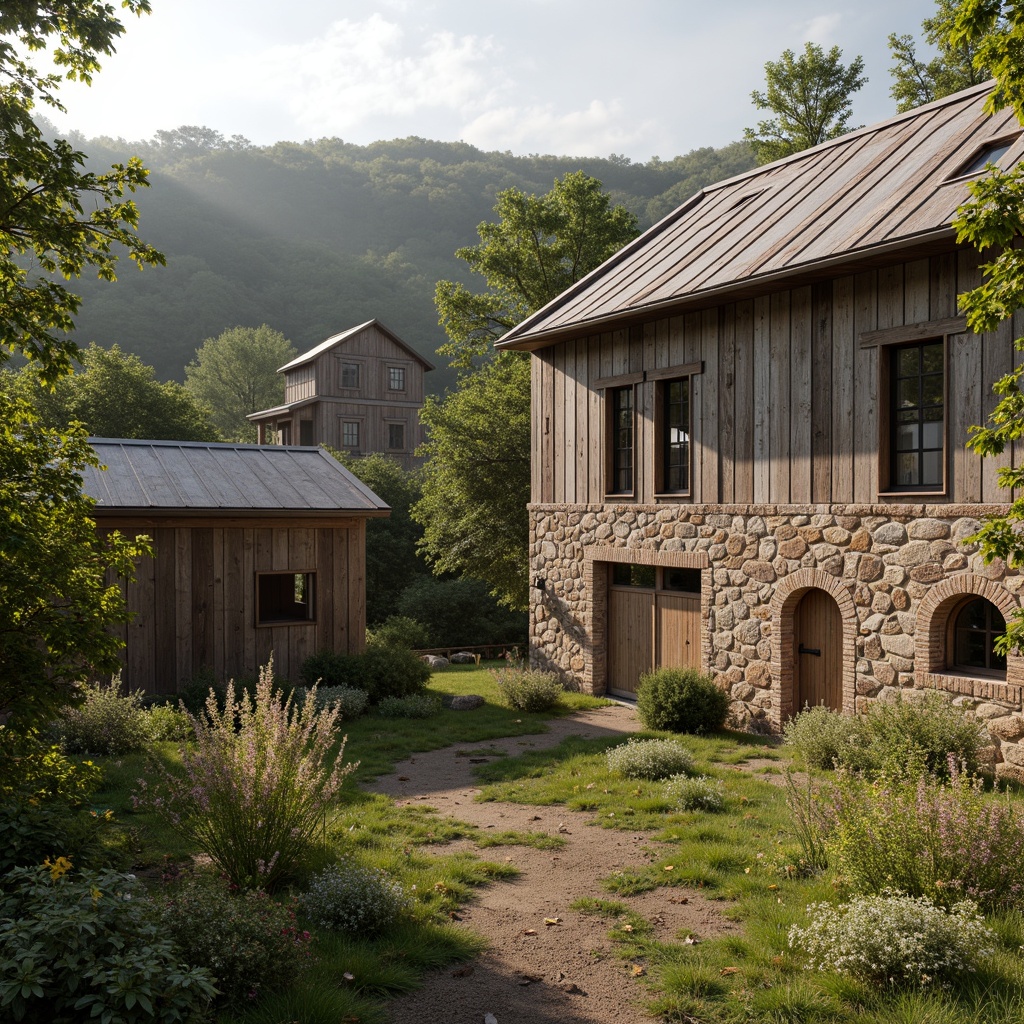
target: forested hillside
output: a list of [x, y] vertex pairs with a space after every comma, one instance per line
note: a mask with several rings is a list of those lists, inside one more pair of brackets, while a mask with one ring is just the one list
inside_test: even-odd
[[[548, 191], [556, 177], [579, 168], [601, 180], [614, 199], [634, 212], [646, 228], [703, 186], [747, 169], [754, 161], [745, 142], [720, 149], [698, 149], [672, 160], [635, 164], [623, 158], [585, 159], [486, 153], [468, 145], [411, 138], [358, 146], [334, 139], [261, 148], [202, 129], [178, 129], [145, 143], [74, 137], [97, 169], [137, 153], [151, 170], [151, 188], [136, 195], [142, 213], [140, 234], [166, 254], [169, 265], [140, 273], [125, 262], [114, 286], [86, 279], [74, 284], [85, 299], [78, 320], [78, 343], [118, 344], [154, 366], [160, 379], [183, 379], [183, 368], [203, 341], [232, 326], [268, 324], [284, 333], [301, 351], [357, 323], [377, 316], [430, 360], [444, 339], [433, 304], [434, 284], [440, 279], [465, 280], [465, 268], [453, 255], [456, 248], [477, 242], [476, 225], [491, 218], [496, 192], [511, 185], [535, 194]], [[441, 365], [428, 379], [429, 390], [439, 392], [453, 380]]]

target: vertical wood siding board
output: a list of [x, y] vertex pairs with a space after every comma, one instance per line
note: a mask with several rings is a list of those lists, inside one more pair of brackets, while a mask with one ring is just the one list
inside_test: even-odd
[[239, 589], [241, 600], [241, 644], [240, 660], [245, 675], [250, 676], [256, 675], [257, 666], [255, 612], [255, 546], [256, 530], [248, 527], [239, 531], [240, 537], [240, 550]]
[[907, 322], [904, 311], [904, 264], [881, 268], [878, 272], [878, 329], [897, 326]]
[[685, 347], [685, 324], [683, 316], [674, 316], [669, 319], [668, 350], [668, 365], [681, 365], [685, 363], [684, 351]]
[[791, 364], [790, 368], [791, 458], [790, 500], [805, 505], [811, 501], [812, 485], [813, 435], [815, 429], [812, 391], [813, 361], [811, 307], [811, 287], [793, 289], [791, 303]]
[[568, 343], [562, 343], [554, 346], [552, 363], [554, 375], [554, 401], [552, 411], [552, 429], [554, 437], [553, 451], [554, 473], [554, 488], [552, 500], [557, 503], [563, 502], [565, 493], [565, 470], [566, 454], [565, 445], [566, 395], [565, 354]]
[[175, 557], [175, 532], [173, 528], [162, 527], [150, 531], [153, 538], [155, 553], [155, 592], [154, 596], [155, 634], [155, 661], [154, 682], [157, 693], [175, 693], [177, 688], [175, 674], [176, 634]]
[[970, 427], [981, 421], [982, 400], [981, 387], [982, 347], [983, 337], [973, 334], [961, 334], [949, 339], [949, 380], [947, 392], [951, 399], [949, 439], [952, 450], [953, 481], [950, 493], [956, 502], [981, 502], [982, 474], [981, 459], [966, 447]]
[[905, 323], [910, 324], [924, 322], [930, 320], [930, 262], [927, 258], [906, 263], [904, 280], [905, 288]]
[[176, 689], [180, 690], [193, 676], [193, 635], [192, 602], [193, 577], [192, 570], [192, 529], [178, 526], [174, 531], [175, 564], [174, 569], [175, 604], [175, 661], [174, 666]]
[[[298, 571], [316, 571], [315, 550], [315, 528], [305, 527], [289, 530], [289, 554], [291, 566]], [[315, 624], [300, 627], [292, 627], [289, 631], [288, 661], [287, 678], [297, 678], [302, 663], [312, 652], [310, 648], [311, 639], [315, 637]], [[314, 612], [318, 614], [318, 596], [314, 594]]]
[[316, 586], [317, 616], [314, 649], [313, 653], [331, 648], [333, 629], [333, 621], [335, 610], [333, 580], [333, 548], [330, 528], [317, 528], [316, 533], [316, 546], [315, 555], [317, 574]]
[[330, 649], [339, 653], [345, 653], [348, 649], [348, 619], [349, 615], [348, 598], [348, 530], [334, 529], [331, 536], [333, 554], [332, 561], [332, 581], [334, 608], [334, 621]]
[[835, 408], [841, 397], [833, 379], [832, 281], [813, 286], [810, 317], [812, 369], [811, 374], [811, 501], [817, 503], [829, 503], [833, 501], [832, 481], [833, 465], [833, 420]]
[[348, 530], [349, 586], [349, 627], [350, 649], [354, 653], [362, 652], [365, 643], [365, 520], [359, 520]]
[[535, 354], [530, 354], [531, 404], [531, 464], [530, 501], [535, 503], [543, 501], [541, 490], [543, 431], [544, 417], [549, 414], [544, 397], [542, 379], [542, 360]]
[[947, 318], [957, 315], [957, 302], [956, 298], [957, 286], [957, 254], [950, 253], [932, 257], [930, 261], [930, 319], [935, 320]]
[[753, 450], [754, 502], [760, 504], [770, 502], [770, 437], [771, 380], [770, 371], [771, 354], [770, 347], [770, 302], [768, 297], [764, 296], [754, 300], [753, 349], [754, 364], [753, 369], [753, 405], [754, 446]]
[[859, 348], [855, 342], [861, 333], [879, 328], [877, 274], [870, 271], [855, 276], [854, 344], [854, 396], [855, 404], [854, 421], [853, 501], [860, 503], [873, 503], [877, 497], [878, 474], [877, 450], [879, 443], [878, 410], [878, 375], [877, 348]]
[[133, 598], [128, 607], [136, 615], [128, 624], [128, 633], [132, 641], [127, 650], [127, 674], [129, 678], [123, 681], [128, 690], [141, 689], [151, 692], [156, 692], [156, 613], [157, 569], [158, 563], [156, 558], [143, 558], [137, 561], [136, 582], [128, 586], [128, 593]]
[[706, 503], [716, 503], [722, 500], [721, 495], [719, 457], [721, 446], [718, 393], [720, 385], [720, 309], [714, 308], [704, 311], [702, 318], [702, 356], [705, 371], [691, 379], [697, 384], [695, 390], [700, 399], [701, 427], [696, 433], [697, 447], [701, 453], [701, 491], [695, 500]]
[[576, 500], [577, 452], [577, 397], [579, 393], [577, 386], [577, 357], [578, 341], [570, 340], [564, 346], [566, 355], [565, 372], [565, 448], [563, 456], [565, 464], [564, 483], [564, 501], [573, 504]]
[[602, 475], [603, 471], [604, 431], [603, 397], [594, 386], [593, 382], [601, 377], [601, 348], [600, 337], [587, 338], [587, 392], [588, 414], [586, 455], [587, 459], [587, 471], [585, 501], [592, 503], [599, 502], [603, 499]]
[[769, 484], [769, 501], [773, 503], [787, 503], [791, 500], [790, 491], [791, 429], [792, 398], [790, 388], [791, 361], [791, 293], [787, 291], [772, 294], [770, 303], [769, 384], [769, 427], [770, 431], [769, 452], [770, 461]]
[[545, 418], [541, 426], [543, 436], [541, 487], [541, 502], [553, 502], [554, 455], [553, 451], [554, 439], [554, 381], [551, 349], [533, 357], [541, 359], [542, 403]]
[[[720, 500], [724, 503], [735, 502], [735, 413], [736, 391], [735, 368], [736, 334], [736, 307], [734, 303], [720, 309], [720, 334], [721, 340], [717, 390], [719, 425], [719, 486]], [[703, 443], [703, 438], [698, 438], [698, 443]]]
[[192, 531], [192, 593], [193, 653], [192, 662], [193, 676], [204, 670], [215, 671], [213, 640], [214, 589], [213, 542], [213, 529], [201, 528]]
[[753, 300], [737, 302], [736, 311], [735, 373], [734, 496], [736, 502], [747, 503], [754, 501], [755, 451], [754, 372], [755, 360], [755, 313]]
[[225, 578], [224, 552], [225, 544], [225, 529], [216, 527], [213, 531], [213, 563], [214, 567], [213, 584], [213, 603], [214, 607], [213, 624], [213, 653], [216, 673], [222, 678], [229, 677], [232, 673], [227, 664], [225, 644], [225, 617], [227, 613], [224, 584]]

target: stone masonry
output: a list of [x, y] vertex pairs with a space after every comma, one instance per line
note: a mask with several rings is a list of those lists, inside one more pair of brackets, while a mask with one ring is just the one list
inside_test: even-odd
[[833, 595], [843, 620], [843, 709], [852, 712], [905, 688], [937, 688], [988, 726], [997, 775], [1024, 780], [1024, 657], [1009, 656], [1005, 678], [963, 676], [946, 667], [947, 630], [951, 610], [971, 594], [987, 597], [1008, 619], [1019, 606], [1024, 577], [998, 560], [986, 565], [968, 538], [979, 528], [981, 516], [1003, 511], [1005, 506], [945, 505], [703, 506], [668, 504], [660, 505], [531, 505], [531, 581], [542, 580], [544, 589], [532, 588], [530, 643], [533, 664], [558, 672], [566, 684], [592, 693], [604, 690], [606, 561], [698, 566], [702, 571], [702, 665], [733, 697], [731, 719], [739, 727], [777, 730], [793, 711], [792, 615], [801, 594], [816, 586]]

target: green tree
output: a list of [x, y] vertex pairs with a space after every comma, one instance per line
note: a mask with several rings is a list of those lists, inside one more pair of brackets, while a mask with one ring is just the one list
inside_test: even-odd
[[27, 403], [0, 392], [0, 520], [5, 525], [0, 534], [0, 720], [21, 733], [49, 720], [56, 709], [74, 698], [78, 682], [93, 672], [115, 670], [120, 642], [108, 627], [128, 620], [122, 589], [108, 578], [108, 571], [130, 580], [134, 578], [135, 559], [152, 554], [146, 538], [128, 539], [114, 533], [101, 540], [91, 515], [94, 502], [82, 494], [82, 470], [98, 462], [81, 428], [61, 432], [39, 424]]
[[906, 111], [987, 80], [992, 76], [983, 63], [975, 64], [976, 46], [972, 41], [964, 40], [955, 45], [950, 42], [950, 34], [959, 5], [959, 0], [938, 0], [935, 16], [922, 20], [923, 40], [938, 53], [929, 60], [918, 58], [917, 45], [911, 34], [889, 34], [888, 43], [894, 63], [889, 69], [894, 81], [889, 93], [897, 102], [897, 111]]
[[456, 255], [487, 280], [487, 291], [475, 295], [462, 285], [442, 280], [437, 286], [435, 302], [449, 341], [441, 350], [462, 371], [456, 389], [441, 399], [429, 399], [421, 415], [427, 431], [422, 497], [411, 514], [425, 529], [420, 549], [436, 571], [483, 580], [502, 603], [517, 609], [528, 605], [528, 524], [526, 507], [530, 493], [530, 357], [512, 351], [493, 355], [493, 341], [602, 263], [638, 233], [636, 219], [623, 207], [613, 205], [597, 180], [578, 171], [556, 180], [551, 192], [537, 198], [511, 188], [500, 193], [495, 208], [500, 221], [479, 225], [480, 245], [458, 249]]
[[771, 110], [776, 116], [745, 130], [744, 136], [753, 148], [759, 164], [766, 164], [840, 136], [852, 130], [849, 123], [852, 113], [851, 95], [869, 80], [863, 75], [864, 61], [859, 55], [846, 67], [842, 62], [842, 51], [835, 45], [826, 53], [820, 45], [807, 42], [800, 57], [788, 48], [778, 60], [765, 63], [766, 92], [754, 91], [752, 97], [757, 110]]
[[458, 249], [455, 255], [486, 280], [487, 291], [474, 294], [461, 284], [443, 280], [436, 285], [435, 303], [449, 342], [439, 350], [461, 368], [469, 367], [473, 359], [487, 354], [495, 340], [607, 259], [637, 234], [637, 219], [622, 206], [613, 206], [600, 181], [579, 171], [555, 180], [552, 190], [542, 196], [529, 195], [513, 187], [499, 192], [494, 209], [500, 220], [478, 225], [480, 244]]
[[[977, 333], [993, 331], [1024, 305], [1024, 251], [1015, 246], [1024, 234], [1024, 172], [1019, 167], [1005, 172], [991, 166], [987, 175], [969, 185], [971, 197], [958, 211], [953, 223], [959, 242], [967, 242], [986, 254], [980, 286], [959, 296], [959, 306], [966, 316], [969, 327]], [[997, 84], [985, 104], [989, 114], [1011, 106], [1020, 122], [1024, 123], [1024, 8], [1012, 0], [962, 0], [954, 14], [948, 38], [950, 47], [972, 46], [976, 67], [991, 69]], [[1024, 438], [1024, 393], [1021, 382], [1024, 366], [1019, 366], [996, 381], [993, 389], [1000, 398], [987, 426], [974, 428], [968, 446], [981, 455], [999, 455], [1007, 445]], [[999, 557], [1012, 567], [1024, 567], [1024, 497], [1016, 497], [1005, 515], [990, 517], [976, 536], [986, 561]], [[1002, 651], [1024, 651], [1024, 610], [1008, 621], [1006, 634], [996, 643]], [[1024, 492], [1024, 466], [1000, 468], [999, 486]], [[1015, 347], [1024, 352], [1024, 336], [1014, 340]]]
[[[84, 170], [85, 156], [65, 140], [47, 141], [31, 117], [37, 101], [59, 111], [64, 109], [55, 92], [63, 78], [90, 83], [102, 56], [111, 54], [124, 27], [104, 0], [6, 0], [0, 8], [0, 210], [0, 362], [17, 351], [40, 363], [42, 378], [49, 383], [68, 370], [78, 348], [67, 333], [72, 330], [80, 299], [56, 279], [80, 276], [86, 267], [93, 267], [100, 278], [113, 281], [119, 247], [140, 266], [165, 262], [162, 255], [137, 237], [138, 210], [126, 194], [146, 185], [146, 170], [138, 159], [115, 165], [103, 175]], [[135, 15], [150, 11], [149, 0], [122, 0], [122, 6]], [[31, 57], [43, 52], [54, 70], [41, 71], [32, 65]]]
[[214, 441], [220, 438], [208, 412], [181, 384], [156, 381], [155, 371], [133, 354], [122, 352], [118, 345], [106, 350], [94, 344], [80, 354], [81, 371], [61, 378], [51, 389], [41, 384], [34, 389], [35, 408], [43, 422], [61, 430], [75, 422], [81, 423], [92, 436], [197, 441]]
[[246, 419], [247, 414], [273, 407], [283, 402], [285, 393], [285, 378], [276, 370], [299, 354], [282, 333], [265, 325], [255, 328], [238, 326], [224, 331], [218, 337], [208, 339], [197, 349], [196, 357], [185, 369], [185, 387], [197, 402], [211, 410], [213, 422], [223, 435], [231, 440], [256, 441], [257, 428]]

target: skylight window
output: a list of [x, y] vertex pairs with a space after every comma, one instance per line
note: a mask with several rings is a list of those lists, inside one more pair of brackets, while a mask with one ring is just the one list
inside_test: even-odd
[[991, 140], [976, 151], [969, 160], [958, 169], [952, 177], [959, 178], [971, 176], [982, 172], [988, 164], [998, 165], [1000, 161], [1012, 147], [1017, 140], [1018, 136], [1014, 136]]

